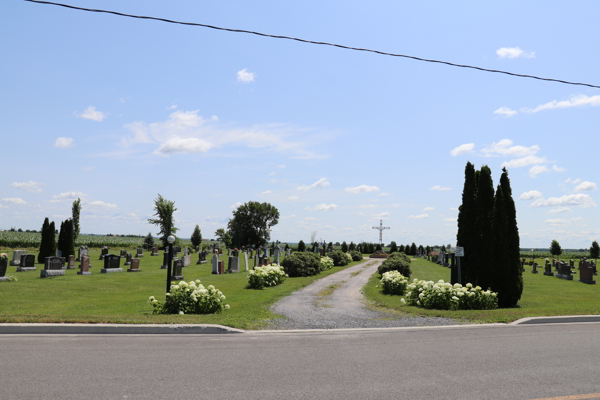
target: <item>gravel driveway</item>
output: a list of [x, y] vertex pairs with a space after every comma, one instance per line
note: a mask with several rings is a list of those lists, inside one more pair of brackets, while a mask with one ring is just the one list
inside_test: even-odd
[[402, 316], [395, 313], [381, 312], [370, 310], [364, 305], [365, 299], [360, 291], [383, 260], [366, 260], [364, 262], [318, 280], [274, 304], [270, 309], [275, 313], [286, 317], [282, 319], [273, 320], [267, 329], [314, 329], [359, 328], [396, 327], [435, 325], [453, 325], [458, 323], [448, 318]]

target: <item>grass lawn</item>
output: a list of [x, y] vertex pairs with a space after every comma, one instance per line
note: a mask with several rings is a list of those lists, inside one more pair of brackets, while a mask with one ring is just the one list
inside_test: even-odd
[[[220, 275], [211, 274], [211, 263], [196, 265], [198, 254], [192, 254], [192, 264], [184, 269], [185, 281], [200, 279], [205, 286], [212, 285], [223, 292], [231, 309], [215, 315], [151, 315], [152, 308], [147, 302], [149, 296], [153, 295], [160, 300], [164, 299], [166, 283], [166, 270], [161, 270], [163, 255], [152, 257], [147, 252], [141, 260], [139, 273], [128, 273], [122, 263], [123, 273], [100, 274], [103, 262], [99, 260], [100, 249], [90, 249], [90, 257], [93, 267], [91, 276], [77, 276], [75, 270], [66, 270], [64, 277], [39, 278], [43, 264], [36, 264], [37, 271], [16, 273], [16, 267], [8, 266], [7, 275], [16, 276], [18, 282], [0, 282], [0, 322], [22, 322], [118, 323], [197, 324], [201, 323], [220, 324], [243, 329], [259, 329], [271, 319], [279, 317], [267, 308], [280, 299], [320, 278], [359, 263], [354, 262], [345, 267], [335, 267], [316, 276], [299, 278], [288, 278], [282, 285], [262, 290], [246, 289], [248, 272]], [[1, 249], [8, 254], [12, 258], [12, 249]], [[36, 254], [37, 249], [28, 249], [28, 254]], [[220, 257], [227, 266], [227, 256]], [[110, 250], [118, 254], [118, 250]]]
[[[378, 273], [373, 275], [363, 289], [365, 296], [374, 302], [375, 307], [397, 310], [402, 313], [414, 315], [459, 318], [475, 323], [488, 323], [493, 322], [508, 323], [526, 317], [567, 315], [600, 314], [600, 284], [590, 285], [579, 282], [579, 274], [574, 275], [573, 281], [568, 281], [549, 276], [543, 276], [543, 267], [538, 274], [531, 274], [531, 267], [525, 266], [524, 279], [524, 291], [517, 308], [479, 311], [475, 310], [460, 310], [456, 311], [438, 310], [427, 310], [420, 307], [404, 305], [400, 304], [400, 296], [385, 295], [381, 293]], [[450, 282], [450, 269], [438, 265], [423, 259], [412, 260], [411, 267], [412, 273], [411, 280], [415, 278], [436, 281], [442, 278], [445, 282]]]

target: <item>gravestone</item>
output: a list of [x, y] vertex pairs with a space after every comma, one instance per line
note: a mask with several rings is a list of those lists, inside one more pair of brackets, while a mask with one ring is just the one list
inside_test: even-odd
[[17, 272], [34, 271], [36, 270], [35, 263], [35, 256], [33, 255], [29, 255], [25, 254], [20, 256], [19, 265], [17, 268]]
[[40, 278], [44, 278], [52, 276], [64, 276], [65, 272], [63, 269], [63, 261], [61, 257], [46, 257], [44, 264], [44, 270], [41, 271]]
[[[127, 272], [140, 272], [140, 259], [138, 258], [132, 258], [131, 261], [131, 266], [128, 270], [127, 268]], [[127, 256], [131, 256], [130, 252]]]
[[154, 247], [153, 245], [152, 250], [151, 256], [157, 256], [159, 255], [158, 250], [158, 249], [155, 245]]
[[259, 261], [259, 259], [258, 254], [255, 254], [254, 259], [254, 267], [252, 268], [257, 268], [255, 267], [260, 266]]
[[571, 273], [571, 269], [570, 265], [562, 261], [556, 264], [558, 264], [556, 277], [560, 278], [561, 279], [570, 280], [574, 279]]
[[537, 263], [534, 261], [532, 265], [532, 272], [533, 274], [537, 274], [538, 273], [537, 270]]
[[165, 249], [163, 255], [163, 262], [161, 267], [159, 268], [162, 269], [167, 269], [168, 267], [168, 249]]
[[0, 257], [0, 280], [5, 281], [9, 280], [7, 279], [9, 278], [5, 277], [8, 265], [8, 257], [4, 258], [3, 256], [1, 259]]
[[240, 262], [239, 257], [235, 256], [229, 256], [228, 261], [228, 271], [229, 273], [233, 273], [240, 272]]
[[175, 255], [180, 252], [181, 252], [181, 250], [180, 246], [173, 246], [173, 250]]
[[182, 260], [183, 264], [182, 266], [185, 267], [190, 265], [191, 261], [191, 255], [184, 255]]
[[76, 269], [75, 260], [75, 256], [73, 255], [69, 255], [67, 258], [67, 265], [66, 269]]
[[218, 263], [218, 257], [216, 253], [213, 253], [212, 260], [212, 274], [219, 274]]
[[104, 246], [101, 251], [101, 253], [99, 259], [99, 260], [103, 260], [104, 256], [107, 255], [108, 255], [108, 250], [109, 250], [107, 246]]
[[224, 261], [220, 261], [219, 260], [218, 265], [219, 274], [224, 274], [225, 272], [225, 265]]
[[198, 253], [198, 260], [196, 264], [202, 264], [207, 263], [206, 257], [207, 255], [207, 251], [205, 250]]
[[264, 256], [268, 258], [270, 255], [269, 251], [269, 247], [267, 246], [265, 246], [264, 251]]
[[547, 276], [554, 276], [554, 274], [552, 271], [551, 265], [549, 260], [547, 258], [545, 261], [545, 267], [544, 275]]
[[286, 255], [289, 256], [291, 255], [291, 249], [288, 248], [286, 251]]
[[189, 250], [186, 246], [186, 248], [184, 248], [184, 256], [190, 255], [189, 254]]
[[248, 253], [246, 252], [242, 253], [244, 254], [244, 270], [247, 271], [248, 271]]
[[140, 258], [144, 257], [143, 250], [143, 248], [139, 247], [138, 249], [137, 247], [136, 254], [136, 258]]
[[111, 254], [108, 254], [104, 255], [104, 267], [105, 268], [101, 269], [101, 273], [106, 273], [123, 272], [122, 268], [120, 266], [120, 256]]
[[122, 258], [126, 257], [127, 253], [127, 250], [120, 250], [120, 254], [119, 254], [121, 258]]
[[91, 275], [92, 273], [89, 269], [89, 256], [85, 255], [84, 255], [80, 257], [80, 265], [79, 270], [76, 275]]
[[20, 264], [21, 257], [22, 255], [26, 255], [28, 253], [24, 250], [14, 250], [12, 255], [12, 259], [10, 265], [13, 266], [19, 266]]
[[89, 256], [88, 252], [88, 248], [85, 246], [80, 246], [79, 250], [78, 251], [78, 256], [76, 260], [78, 262], [80, 262], [82, 256]]
[[524, 267], [525, 261], [525, 259], [521, 259], [521, 272], [524, 272], [525, 271]]
[[126, 256], [124, 264], [125, 266], [129, 266], [132, 265], [132, 258], [133, 258], [131, 253], [126, 253], [125, 258]]
[[277, 246], [274, 251], [274, 263], [280, 265], [280, 250], [279, 246]]
[[592, 260], [590, 264], [593, 270], [593, 275], [597, 275], [597, 271], [596, 262], [595, 259], [593, 262]]
[[171, 279], [174, 280], [182, 280], [184, 279], [183, 270], [183, 261], [180, 259], [175, 259], [173, 260], [172, 269], [172, 275]]
[[593, 278], [593, 268], [587, 260], [583, 260], [585, 261], [580, 261], [580, 282], [588, 284], [596, 284], [596, 283]]

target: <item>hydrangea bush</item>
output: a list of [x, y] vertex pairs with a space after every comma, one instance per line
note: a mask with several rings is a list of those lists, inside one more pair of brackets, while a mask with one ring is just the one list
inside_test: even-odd
[[395, 295], [404, 295], [406, 289], [408, 284], [408, 278], [403, 276], [400, 272], [396, 271], [390, 271], [384, 273], [380, 282], [383, 288], [383, 293]]
[[261, 289], [282, 284], [288, 276], [284, 271], [283, 267], [276, 264], [271, 264], [260, 267], [256, 267], [252, 270], [249, 271], [248, 280], [248, 288]]
[[320, 258], [320, 267], [321, 271], [324, 271], [333, 268], [334, 264], [334, 263], [333, 259], [327, 256]]
[[478, 310], [491, 309], [496, 309], [498, 306], [497, 293], [488, 290], [484, 291], [478, 286], [473, 286], [470, 282], [464, 286], [457, 283], [453, 285], [440, 280], [436, 283], [432, 281], [427, 281], [414, 279], [412, 283], [408, 285], [406, 297], [409, 304], [412, 305], [422, 306], [429, 309], [464, 310], [474, 309]]
[[222, 292], [211, 285], [205, 288], [202, 284], [200, 280], [186, 282], [182, 280], [177, 284], [171, 285], [171, 289], [170, 293], [166, 293], [166, 299], [164, 304], [157, 300], [154, 296], [150, 296], [148, 303], [154, 307], [153, 314], [208, 314], [219, 313], [224, 309], [229, 309], [230, 305], [223, 303], [226, 299]]
[[349, 264], [350, 263], [353, 261], [353, 258], [351, 254], [349, 253], [345, 253], [346, 256]]

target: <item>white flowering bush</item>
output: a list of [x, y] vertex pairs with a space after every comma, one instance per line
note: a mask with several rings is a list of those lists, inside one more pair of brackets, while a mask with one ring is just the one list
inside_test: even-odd
[[498, 306], [497, 293], [493, 292], [489, 290], [485, 291], [478, 286], [473, 286], [470, 282], [464, 286], [458, 283], [453, 285], [440, 280], [436, 283], [432, 281], [427, 281], [414, 279], [412, 283], [408, 285], [406, 297], [408, 304], [420, 306], [430, 309], [462, 310], [475, 309], [479, 310], [488, 309], [496, 309]]
[[383, 293], [395, 295], [403, 295], [407, 287], [408, 283], [408, 278], [404, 277], [400, 272], [396, 271], [390, 271], [384, 273], [380, 282], [383, 288]]
[[284, 271], [284, 268], [276, 264], [271, 264], [260, 267], [256, 267], [252, 270], [249, 271], [248, 280], [248, 288], [261, 289], [282, 284], [288, 276]]
[[327, 256], [320, 258], [320, 270], [322, 271], [327, 270], [333, 268], [334, 264], [334, 263], [333, 259]]
[[154, 307], [153, 314], [208, 314], [219, 313], [224, 309], [230, 309], [229, 305], [224, 303], [226, 299], [222, 292], [211, 285], [204, 287], [199, 280], [187, 282], [182, 280], [177, 284], [172, 284], [170, 293], [166, 293], [166, 298], [163, 304], [153, 296], [149, 297], [148, 303]]
[[349, 253], [345, 253], [346, 256], [348, 260], [348, 263], [351, 263], [353, 260], [352, 255]]

